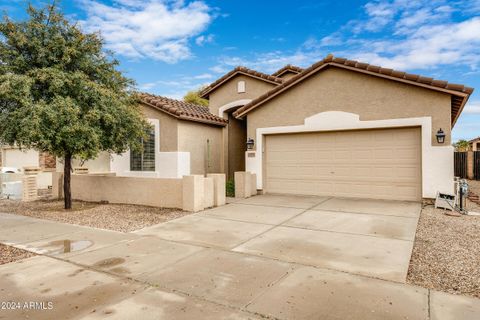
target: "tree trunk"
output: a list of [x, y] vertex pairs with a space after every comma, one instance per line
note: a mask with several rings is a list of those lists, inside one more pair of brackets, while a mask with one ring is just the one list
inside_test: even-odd
[[71, 164], [72, 158], [71, 154], [66, 153], [64, 160], [64, 185], [63, 183], [64, 191], [64, 208], [67, 209], [71, 209], [72, 207], [71, 190], [71, 183], [70, 185], [71, 177]]

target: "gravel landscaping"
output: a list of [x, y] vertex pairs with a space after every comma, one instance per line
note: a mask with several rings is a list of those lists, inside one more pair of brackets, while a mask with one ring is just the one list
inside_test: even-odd
[[30, 257], [35, 255], [36, 254], [30, 252], [13, 247], [1, 244], [0, 245], [0, 265], [16, 261]]
[[[445, 215], [443, 210], [436, 209], [432, 206], [427, 206], [422, 210], [417, 230], [415, 242], [407, 278], [407, 282], [424, 287], [456, 294], [468, 295], [480, 298], [480, 216], [466, 216], [454, 217]], [[472, 202], [467, 207], [472, 208]]]
[[[469, 187], [470, 191], [474, 193], [479, 196], [480, 196], [480, 181], [470, 180], [468, 180]], [[472, 202], [467, 202], [467, 208], [471, 211], [480, 212], [480, 204], [476, 204]]]
[[469, 187], [471, 191], [479, 195], [480, 195], [480, 181], [472, 180], [468, 180]]
[[25, 202], [9, 200], [0, 200], [0, 212], [11, 213], [43, 219], [52, 220], [62, 222], [124, 232], [129, 232], [177, 218], [181, 217], [190, 213], [176, 209], [172, 209], [132, 205], [108, 204], [74, 201], [72, 210], [63, 210], [63, 201], [53, 200], [45, 200], [30, 202]]

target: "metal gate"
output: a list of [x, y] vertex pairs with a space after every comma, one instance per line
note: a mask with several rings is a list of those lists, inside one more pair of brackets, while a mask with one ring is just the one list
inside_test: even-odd
[[467, 178], [467, 152], [455, 152], [454, 155], [454, 173], [455, 177], [459, 177], [464, 179]]
[[474, 160], [473, 163], [474, 179], [476, 180], [480, 180], [480, 151], [476, 151], [472, 153], [474, 157], [473, 160]]

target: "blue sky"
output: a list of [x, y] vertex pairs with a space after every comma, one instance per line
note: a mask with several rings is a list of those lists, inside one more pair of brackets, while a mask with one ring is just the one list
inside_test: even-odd
[[[480, 135], [480, 0], [444, 0], [300, 1], [202, 0], [198, 1], [166, 0], [63, 0], [60, 5], [71, 20], [79, 22], [86, 32], [100, 31], [105, 39], [107, 47], [114, 51], [127, 75], [136, 80], [139, 90], [179, 98], [187, 91], [209, 83], [237, 65], [243, 65], [264, 72], [270, 73], [289, 63], [305, 67], [331, 53], [335, 55], [463, 84], [477, 88], [454, 129], [454, 139], [470, 139]], [[24, 0], [0, 0], [0, 8], [14, 19], [23, 19], [26, 5]], [[49, 1], [31, 1], [35, 5], [42, 5]]]

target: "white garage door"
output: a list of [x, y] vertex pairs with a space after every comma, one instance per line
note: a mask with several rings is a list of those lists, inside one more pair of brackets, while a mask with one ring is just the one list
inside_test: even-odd
[[270, 193], [300, 194], [309, 195], [321, 195], [383, 199], [408, 200], [417, 201], [421, 199], [421, 137], [420, 128], [401, 128], [397, 129], [368, 130], [270, 135], [266, 137], [265, 178], [265, 192]]

